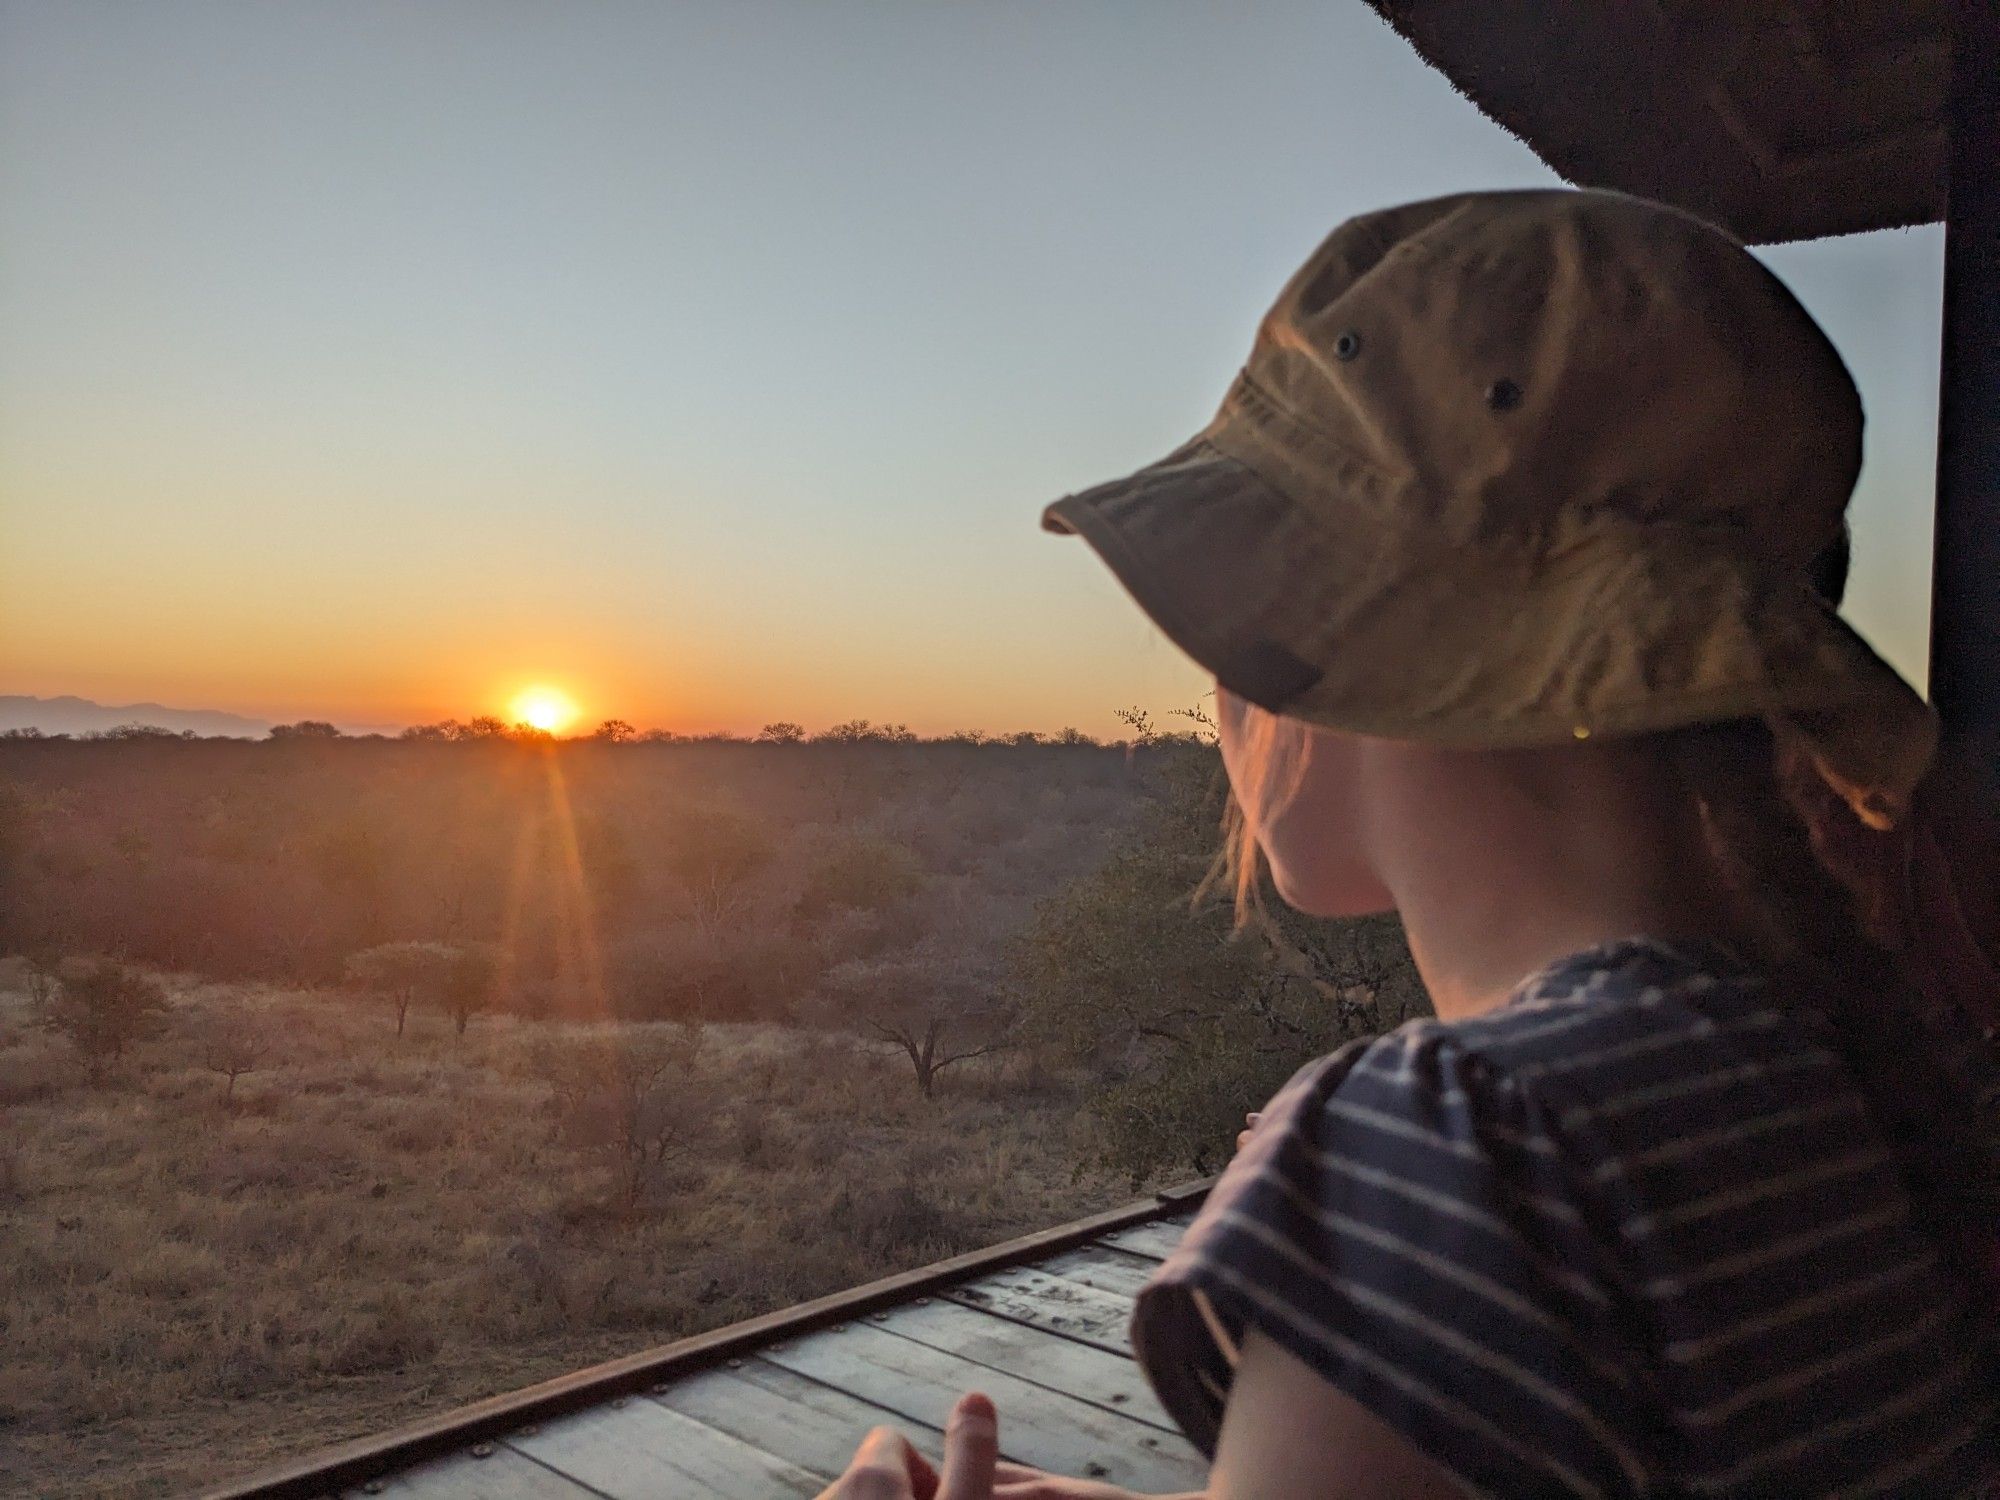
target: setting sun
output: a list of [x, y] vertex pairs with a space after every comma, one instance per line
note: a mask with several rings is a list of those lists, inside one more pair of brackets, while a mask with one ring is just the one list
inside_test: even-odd
[[526, 688], [513, 699], [510, 712], [514, 721], [548, 733], [556, 733], [570, 724], [577, 714], [576, 706], [568, 696], [558, 690], [543, 686]]

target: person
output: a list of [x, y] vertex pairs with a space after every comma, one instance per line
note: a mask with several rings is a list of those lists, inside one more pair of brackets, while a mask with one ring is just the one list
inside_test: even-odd
[[[1966, 1495], [1999, 1489], [1994, 913], [1972, 862], [1997, 847], [1938, 758], [1929, 708], [1835, 613], [1845, 569], [1845, 508], [1861, 462], [1861, 401], [1833, 345], [1773, 274], [1723, 231], [1672, 209], [1610, 192], [1540, 191], [1452, 196], [1366, 215], [1338, 228], [1284, 290], [1213, 424], [1160, 464], [1049, 506], [1047, 525], [1083, 536], [1163, 631], [1216, 678], [1218, 736], [1236, 807], [1227, 865], [1241, 909], [1254, 919], [1264, 869], [1279, 898], [1312, 915], [1398, 911], [1436, 1014], [1311, 1063], [1263, 1107], [1186, 1236], [1136, 1303], [1133, 1345], [1166, 1409], [1212, 1460], [1211, 1497]], [[970, 1395], [955, 1414], [942, 1473], [883, 1431], [829, 1495], [1083, 1500], [1117, 1491], [1001, 1464], [1006, 1415]]]

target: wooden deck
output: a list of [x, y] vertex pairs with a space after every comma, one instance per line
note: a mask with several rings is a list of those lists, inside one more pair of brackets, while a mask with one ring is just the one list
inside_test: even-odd
[[999, 1406], [1003, 1453], [1017, 1461], [1148, 1492], [1199, 1489], [1207, 1468], [1154, 1400], [1131, 1356], [1126, 1332], [1133, 1297], [1194, 1214], [1205, 1184], [625, 1360], [306, 1460], [211, 1493], [219, 1498], [385, 1494], [403, 1500], [514, 1500], [607, 1497], [611, 1500], [755, 1500], [816, 1495], [845, 1464], [866, 1428], [891, 1423], [935, 1454], [945, 1414], [962, 1390], [983, 1389]]

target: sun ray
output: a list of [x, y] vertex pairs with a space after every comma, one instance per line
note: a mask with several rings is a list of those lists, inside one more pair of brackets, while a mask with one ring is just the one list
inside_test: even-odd
[[557, 748], [549, 745], [545, 751], [551, 827], [561, 860], [559, 892], [569, 940], [578, 961], [580, 987], [592, 1019], [608, 1019], [610, 1009], [592, 903], [584, 869], [574, 813]]
[[524, 802], [519, 804], [521, 815], [505, 900], [499, 944], [500, 971], [495, 986], [502, 994], [510, 992], [520, 980], [522, 928], [533, 876], [536, 850], [542, 842], [536, 826], [537, 820], [530, 806]]

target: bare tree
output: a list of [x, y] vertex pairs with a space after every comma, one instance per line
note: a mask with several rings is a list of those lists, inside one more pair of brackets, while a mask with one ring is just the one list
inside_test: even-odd
[[713, 934], [739, 916], [747, 903], [749, 883], [768, 866], [775, 852], [766, 826], [754, 818], [725, 809], [685, 809], [668, 833], [662, 861], [686, 891], [693, 922], [707, 933]]
[[239, 1015], [227, 1017], [208, 1016], [197, 1029], [198, 1052], [204, 1069], [226, 1077], [224, 1104], [232, 1104], [237, 1079], [241, 1076], [260, 1070], [269, 1058], [271, 1047], [269, 1035], [259, 1026]]
[[350, 955], [345, 968], [350, 983], [377, 992], [391, 1006], [397, 1019], [397, 1037], [404, 1036], [409, 1010], [418, 1001], [437, 1007], [452, 1023], [457, 1034], [463, 1036], [473, 1015], [488, 1007], [498, 966], [496, 952], [490, 945], [422, 940], [384, 944]]
[[403, 941], [376, 946], [350, 955], [345, 966], [348, 982], [377, 993], [391, 1006], [396, 1019], [396, 1034], [400, 1039], [405, 1033], [408, 1013], [417, 998], [430, 996], [440, 985], [452, 961], [452, 945], [431, 941]]
[[38, 949], [23, 954], [24, 973], [30, 999], [36, 1010], [45, 1012], [55, 996], [60, 983], [61, 958], [53, 949]]
[[436, 978], [435, 999], [452, 1022], [457, 1036], [463, 1037], [473, 1015], [491, 1007], [495, 980], [499, 967], [497, 950], [486, 944], [444, 945], [449, 955]]
[[940, 1075], [950, 1067], [1009, 1047], [1014, 1016], [998, 992], [995, 976], [970, 959], [968, 947], [947, 937], [932, 936], [910, 949], [888, 957], [857, 959], [834, 967], [822, 981], [823, 1004], [835, 1017], [859, 1026], [901, 1049], [911, 1064], [920, 1095], [934, 1099]]
[[622, 1216], [631, 1217], [672, 1168], [698, 1150], [706, 1122], [714, 1114], [714, 1102], [695, 1071], [704, 1039], [700, 1026], [683, 1026], [670, 1036], [662, 1036], [653, 1028], [625, 1028], [613, 1037], [592, 1041], [553, 1058], [550, 1070], [558, 1132], [567, 1143], [600, 1159], [610, 1171], [613, 1204]]

